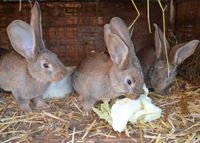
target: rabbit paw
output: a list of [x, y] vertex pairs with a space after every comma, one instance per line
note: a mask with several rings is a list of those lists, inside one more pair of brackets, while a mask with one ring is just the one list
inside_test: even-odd
[[92, 114], [92, 110], [84, 110], [82, 115], [83, 117], [83, 118], [87, 119], [91, 118]]
[[24, 97], [19, 94], [12, 94], [15, 95], [17, 102], [18, 103], [20, 108], [22, 112], [27, 113], [28, 112], [32, 112], [32, 110], [29, 106], [29, 101], [31, 101], [23, 98], [21, 97]]
[[84, 96], [80, 95], [79, 96], [78, 98], [79, 102], [84, 102]]
[[89, 114], [90, 116], [92, 112], [92, 108], [94, 104], [89, 103], [85, 102], [83, 105], [83, 109], [84, 113], [83, 111], [83, 116], [88, 117], [89, 117]]
[[32, 110], [29, 106], [28, 104], [21, 104], [20, 107], [21, 111], [25, 113], [33, 112], [32, 111]]
[[49, 105], [43, 101], [41, 100], [35, 100], [34, 102], [36, 106], [36, 107], [40, 108], [45, 109], [49, 108]]

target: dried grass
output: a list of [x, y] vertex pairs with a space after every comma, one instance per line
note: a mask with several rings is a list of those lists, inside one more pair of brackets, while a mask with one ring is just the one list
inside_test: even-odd
[[141, 122], [135, 125], [130, 124], [124, 133], [118, 133], [113, 131], [111, 126], [106, 122], [100, 119], [92, 112], [88, 117], [84, 116], [79, 103], [77, 99], [77, 95], [70, 96], [62, 100], [53, 100], [48, 102], [51, 108], [44, 110], [40, 110], [34, 109], [34, 112], [23, 115], [14, 99], [9, 93], [2, 93], [0, 96], [0, 139], [1, 143], [14, 142], [67, 142], [71, 143], [78, 142], [113, 142], [117, 141], [126, 142], [157, 142], [155, 143], [165, 142], [169, 143], [176, 142], [196, 143], [200, 142], [200, 90], [199, 85], [192, 85], [180, 79], [178, 79], [172, 87], [172, 94], [165, 97], [151, 93], [150, 95], [154, 103], [163, 109], [162, 117], [158, 120], [145, 124]]

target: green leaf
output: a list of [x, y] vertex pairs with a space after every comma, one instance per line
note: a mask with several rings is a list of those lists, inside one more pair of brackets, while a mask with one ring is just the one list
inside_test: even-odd
[[94, 112], [98, 115], [100, 119], [104, 119], [105, 120], [110, 124], [112, 125], [112, 117], [111, 119], [110, 112], [111, 110], [109, 106], [108, 101], [103, 102], [100, 106], [100, 111], [99, 109], [92, 107], [94, 108], [92, 108]]
[[109, 106], [109, 101], [104, 101], [101, 105], [101, 111], [104, 113], [109, 113], [110, 115], [111, 110]]

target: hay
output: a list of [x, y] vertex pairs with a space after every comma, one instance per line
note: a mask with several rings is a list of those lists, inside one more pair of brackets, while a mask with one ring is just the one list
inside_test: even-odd
[[43, 110], [34, 109], [34, 112], [23, 115], [14, 99], [9, 93], [1, 93], [0, 98], [0, 139], [1, 143], [14, 142], [66, 142], [72, 143], [77, 142], [112, 142], [116, 141], [127, 142], [168, 142], [166, 143], [175, 142], [200, 142], [200, 91], [199, 84], [195, 85], [192, 85], [178, 78], [174, 83], [171, 89], [173, 94], [165, 97], [151, 93], [150, 95], [154, 103], [163, 110], [162, 117], [155, 121], [145, 124], [141, 122], [135, 125], [129, 124], [127, 130], [123, 133], [118, 133], [113, 131], [111, 126], [105, 121], [98, 118], [95, 113], [92, 112], [88, 117], [84, 116], [79, 103], [77, 99], [77, 95], [70, 96], [62, 100], [53, 100], [48, 102], [50, 108], [43, 111]]

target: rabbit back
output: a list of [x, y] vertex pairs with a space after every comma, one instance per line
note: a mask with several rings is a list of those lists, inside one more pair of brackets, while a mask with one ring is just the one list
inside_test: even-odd
[[[107, 98], [105, 96], [105, 92], [109, 92], [110, 91], [106, 91], [109, 86], [106, 86], [107, 83], [109, 83], [108, 74], [109, 69], [112, 67], [112, 63], [108, 55], [107, 55], [103, 53], [92, 53], [86, 57], [80, 64], [74, 73], [72, 78], [73, 80], [73, 86], [76, 92], [77, 92], [84, 95], [90, 95], [94, 97], [92, 98], [98, 99], [101, 97]], [[110, 94], [106, 95], [109, 96], [109, 95]]]

